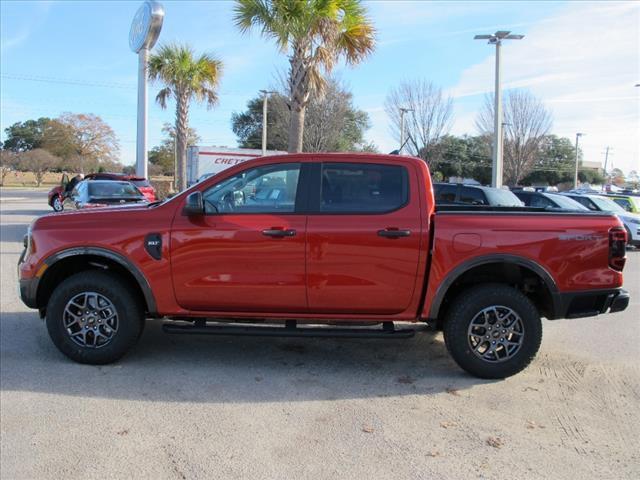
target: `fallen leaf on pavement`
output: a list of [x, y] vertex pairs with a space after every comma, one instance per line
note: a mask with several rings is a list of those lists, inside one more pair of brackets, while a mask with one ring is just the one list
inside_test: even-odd
[[436, 450], [433, 450], [429, 452], [428, 451], [427, 456], [434, 457], [440, 456], [440, 452]]
[[455, 422], [451, 421], [443, 421], [439, 423], [442, 428], [451, 428], [456, 427], [459, 425]]
[[486, 443], [490, 446], [494, 447], [495, 448], [500, 448], [504, 445], [504, 441], [500, 438], [491, 436], [486, 439]]
[[544, 425], [537, 424], [536, 422], [532, 420], [528, 420], [526, 426], [527, 429], [532, 429], [539, 428], [543, 429], [545, 428]]
[[366, 433], [373, 433], [374, 431], [373, 427], [366, 425], [362, 427], [362, 431]]

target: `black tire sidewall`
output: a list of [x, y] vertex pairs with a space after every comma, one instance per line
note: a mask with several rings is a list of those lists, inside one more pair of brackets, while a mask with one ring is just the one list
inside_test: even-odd
[[[534, 304], [522, 293], [514, 288], [501, 284], [487, 284], [468, 289], [455, 300], [447, 315], [444, 327], [445, 342], [448, 350], [458, 365], [471, 374], [481, 378], [496, 379], [509, 377], [525, 369], [533, 359], [539, 349], [542, 338], [542, 325], [539, 313]], [[495, 363], [484, 361], [473, 353], [467, 338], [469, 324], [478, 312], [492, 305], [498, 305], [511, 308], [520, 316], [524, 327], [524, 336], [523, 343], [514, 356], [507, 360]]]
[[[64, 354], [76, 362], [91, 364], [106, 364], [116, 361], [126, 354], [136, 342], [142, 332], [143, 324], [142, 310], [139, 303], [131, 293], [129, 285], [119, 276], [95, 270], [78, 273], [64, 280], [54, 291], [47, 306], [46, 323], [48, 332], [54, 344]], [[80, 293], [89, 291], [97, 292], [109, 299], [113, 303], [118, 315], [118, 329], [111, 342], [100, 348], [83, 347], [75, 343], [69, 336], [63, 324], [63, 314], [65, 306], [69, 300]]]
[[[56, 212], [60, 212], [64, 210], [62, 199], [60, 196], [55, 196], [57, 197], [54, 197], [51, 203], [51, 205], [54, 211]], [[56, 200], [58, 200], [59, 204], [59, 208], [57, 210], [56, 207]]]

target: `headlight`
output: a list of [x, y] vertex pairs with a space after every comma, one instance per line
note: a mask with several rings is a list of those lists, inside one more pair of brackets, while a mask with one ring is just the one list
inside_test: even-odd
[[629, 222], [630, 223], [640, 225], [640, 219], [628, 217], [625, 217], [625, 221]]

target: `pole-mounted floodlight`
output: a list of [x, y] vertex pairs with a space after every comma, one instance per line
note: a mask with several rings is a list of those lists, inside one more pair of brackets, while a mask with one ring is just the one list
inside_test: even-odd
[[263, 94], [263, 108], [262, 131], [262, 156], [266, 156], [267, 144], [267, 109], [268, 95], [278, 93], [274, 91], [263, 90], [258, 91]]
[[136, 175], [147, 178], [148, 174], [147, 153], [147, 116], [148, 110], [147, 87], [147, 69], [149, 50], [155, 45], [161, 30], [165, 13], [161, 3], [154, 1], [145, 1], [134, 16], [129, 35], [129, 45], [132, 51], [138, 54], [138, 98], [137, 121], [136, 162]]
[[519, 40], [525, 37], [523, 35], [513, 34], [509, 31], [498, 31], [493, 34], [479, 35], [473, 37], [477, 40], [488, 40], [488, 44], [496, 45], [495, 87], [494, 128], [493, 169], [492, 167], [492, 186], [498, 188], [502, 187], [503, 169], [502, 121], [501, 75], [500, 67], [501, 49], [501, 42], [506, 39], [511, 40]]

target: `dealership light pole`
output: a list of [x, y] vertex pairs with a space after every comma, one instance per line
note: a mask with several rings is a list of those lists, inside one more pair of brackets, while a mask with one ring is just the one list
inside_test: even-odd
[[405, 129], [404, 117], [405, 113], [410, 112], [414, 112], [414, 110], [409, 108], [399, 107], [400, 113], [400, 145], [399, 154], [402, 155], [404, 147], [405, 141], [404, 137]]
[[278, 92], [265, 90], [259, 90], [263, 95], [263, 108], [262, 131], [262, 156], [266, 156], [267, 144], [267, 118], [268, 96]]
[[148, 174], [147, 151], [147, 118], [148, 110], [147, 87], [147, 69], [149, 51], [155, 44], [159, 36], [162, 27], [164, 16], [164, 10], [161, 4], [155, 1], [145, 1], [136, 13], [132, 23], [129, 35], [129, 45], [132, 51], [138, 54], [138, 82], [136, 156], [136, 176], [147, 178]]
[[578, 189], [578, 177], [579, 157], [579, 151], [578, 147], [579, 143], [579, 138], [582, 136], [586, 135], [586, 134], [579, 132], [577, 134], [576, 132], [575, 153], [575, 166], [574, 185], [574, 189]]
[[502, 106], [500, 61], [501, 59], [501, 42], [506, 39], [513, 40], [520, 40], [525, 36], [513, 34], [509, 31], [498, 31], [493, 34], [476, 35], [473, 39], [480, 40], [488, 40], [488, 43], [496, 46], [495, 77], [495, 86], [494, 127], [493, 162], [492, 173], [492, 186], [498, 188], [502, 187], [503, 169], [502, 121]]

